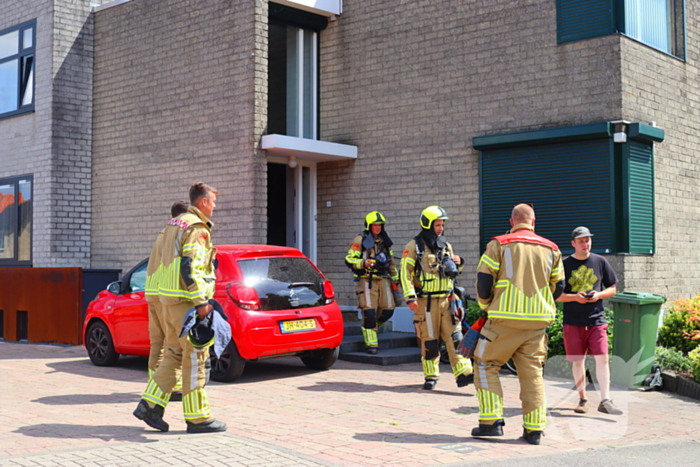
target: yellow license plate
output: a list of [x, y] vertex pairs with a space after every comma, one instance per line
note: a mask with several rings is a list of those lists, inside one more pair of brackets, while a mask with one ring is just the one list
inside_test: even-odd
[[281, 322], [281, 331], [284, 333], [305, 331], [314, 330], [316, 329], [316, 324], [315, 319], [304, 319], [300, 320], [286, 321]]

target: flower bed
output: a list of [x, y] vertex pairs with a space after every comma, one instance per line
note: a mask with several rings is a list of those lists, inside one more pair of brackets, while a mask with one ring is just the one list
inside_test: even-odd
[[700, 400], [700, 383], [693, 380], [691, 376], [686, 376], [682, 374], [677, 374], [674, 372], [665, 370], [662, 372], [663, 386], [661, 390], [678, 394], [678, 395], [688, 397], [693, 399]]

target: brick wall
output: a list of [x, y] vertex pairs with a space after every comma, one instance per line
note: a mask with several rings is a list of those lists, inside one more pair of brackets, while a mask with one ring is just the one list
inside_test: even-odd
[[89, 2], [82, 0], [17, 2], [13, 0], [0, 0], [0, 29], [4, 29], [36, 18], [35, 112], [0, 121], [0, 177], [33, 174], [33, 263], [35, 267], [58, 266], [89, 266], [90, 244], [89, 232], [90, 220], [90, 147], [92, 110], [90, 101], [92, 37]]
[[264, 127], [263, 111], [266, 107], [264, 60], [267, 44], [267, 2], [262, 0], [214, 2], [133, 0], [95, 13], [95, 25], [99, 32], [95, 42], [93, 180], [93, 267], [112, 267], [119, 265], [126, 270], [148, 254], [157, 233], [168, 219], [170, 206], [175, 200], [186, 199], [189, 187], [193, 182], [201, 180], [219, 189], [217, 209], [213, 215], [215, 243], [265, 242], [266, 165], [262, 155], [256, 149]]
[[335, 281], [342, 304], [354, 304], [353, 284], [342, 259], [353, 236], [362, 229], [364, 214], [378, 209], [388, 217], [388, 230], [396, 244], [395, 254], [401, 256], [402, 246], [419, 231], [418, 219], [421, 209], [433, 204], [442, 205], [450, 215], [446, 235], [467, 265], [459, 282], [472, 293], [479, 254], [479, 180], [478, 153], [470, 146], [473, 136], [605, 121], [620, 118], [619, 38], [614, 36], [561, 45], [556, 44], [556, 2], [524, 1], [461, 2], [457, 1], [366, 2], [345, 0], [342, 15], [321, 34], [321, 139], [358, 145], [358, 160], [348, 163], [327, 163], [319, 165], [319, 266]]
[[653, 256], [624, 256], [626, 286], [628, 290], [658, 293], [671, 300], [681, 297], [692, 297], [700, 292], [700, 251], [697, 247], [697, 227], [700, 223], [700, 173], [698, 169], [697, 156], [700, 146], [700, 115], [697, 110], [700, 99], [698, 60], [700, 56], [699, 43], [698, 2], [686, 2], [687, 34], [687, 57], [684, 62], [628, 38], [621, 38], [622, 54], [622, 114], [627, 120], [645, 123], [656, 122], [657, 126], [665, 130], [666, 140], [654, 145], [655, 172], [656, 252]]

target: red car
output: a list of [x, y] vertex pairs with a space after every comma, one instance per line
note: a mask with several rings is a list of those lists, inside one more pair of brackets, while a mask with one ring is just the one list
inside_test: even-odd
[[[217, 381], [232, 382], [241, 375], [247, 360], [257, 360], [285, 356], [299, 356], [307, 367], [315, 369], [328, 369], [336, 362], [343, 337], [344, 325], [341, 311], [336, 301], [333, 285], [307, 257], [295, 248], [263, 245], [218, 245], [215, 298], [223, 305], [232, 328], [232, 341], [218, 360], [211, 351], [211, 378]], [[83, 343], [93, 364], [100, 366], [116, 365], [120, 354], [144, 356], [149, 355], [148, 312], [144, 294], [147, 260], [143, 260], [118, 281], [111, 284], [89, 304], [83, 324]]]

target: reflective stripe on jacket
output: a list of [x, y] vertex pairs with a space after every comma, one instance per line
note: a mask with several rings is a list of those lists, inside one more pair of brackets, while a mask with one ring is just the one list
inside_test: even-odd
[[146, 286], [146, 296], [158, 296], [163, 304], [174, 304], [185, 300], [192, 301], [195, 306], [204, 304], [213, 296], [215, 284], [215, 274], [213, 263], [216, 251], [211, 242], [211, 228], [213, 224], [195, 207], [191, 206], [187, 213], [170, 220], [155, 242], [148, 263]]
[[486, 300], [478, 298], [480, 308], [488, 312], [488, 317], [514, 320], [543, 321], [546, 327], [555, 317], [556, 307], [553, 294], [556, 284], [564, 280], [564, 273], [560, 251], [554, 243], [535, 234], [530, 226], [519, 224], [512, 229], [511, 234], [493, 238], [481, 258], [476, 272], [493, 276], [492, 296]]
[[[442, 292], [446, 292], [438, 296], [447, 296], [451, 294], [454, 286], [454, 280], [447, 277], [441, 277], [440, 270], [440, 266], [436, 253], [426, 245], [422, 256], [422, 260], [419, 274], [416, 276], [416, 265], [417, 257], [416, 240], [411, 240], [405, 247], [402, 255], [400, 276], [402, 289], [406, 300], [415, 300], [417, 296], [416, 288], [421, 288], [423, 293]], [[451, 245], [448, 242], [445, 248], [447, 255], [452, 256], [454, 255]], [[461, 263], [458, 268], [461, 270], [463, 266]]]

